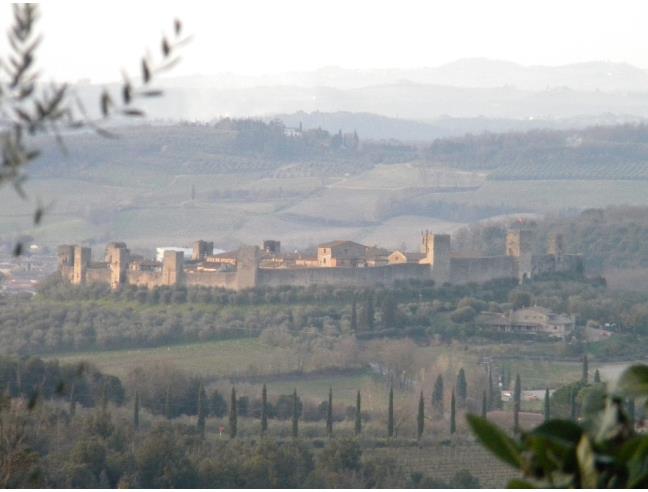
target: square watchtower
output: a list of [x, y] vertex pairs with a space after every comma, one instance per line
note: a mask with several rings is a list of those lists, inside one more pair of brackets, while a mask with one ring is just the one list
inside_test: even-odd
[[533, 251], [533, 231], [526, 229], [520, 229], [518, 230], [511, 230], [507, 232], [506, 241], [506, 255], [508, 256], [519, 257], [531, 255]]

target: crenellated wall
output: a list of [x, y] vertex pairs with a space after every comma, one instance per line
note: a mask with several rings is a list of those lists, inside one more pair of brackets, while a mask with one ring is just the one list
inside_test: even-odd
[[84, 282], [88, 284], [99, 283], [111, 284], [111, 273], [110, 269], [106, 266], [91, 266], [87, 268], [85, 275], [85, 280]]
[[187, 271], [185, 274], [185, 284], [188, 286], [203, 286], [233, 290], [238, 290], [237, 271], [225, 272], [213, 272]]
[[271, 287], [286, 285], [298, 286], [321, 285], [353, 286], [368, 287], [380, 284], [389, 285], [398, 280], [417, 279], [428, 280], [433, 278], [430, 265], [410, 264], [396, 264], [383, 266], [356, 268], [352, 267], [342, 268], [324, 268], [320, 267], [285, 269], [259, 269], [257, 274], [258, 286]]
[[517, 263], [516, 258], [511, 256], [495, 256], [493, 257], [478, 257], [472, 258], [456, 257], [450, 258], [450, 283], [455, 284], [462, 284], [474, 282], [478, 283], [496, 279], [504, 279], [517, 278], [518, 274]]
[[126, 274], [127, 279], [126, 282], [130, 285], [135, 285], [139, 287], [145, 287], [150, 289], [156, 287], [162, 286], [162, 276], [161, 272], [153, 271], [137, 271], [129, 270]]
[[464, 258], [451, 256], [450, 236], [424, 233], [422, 237], [422, 247], [425, 257], [420, 263], [400, 263], [368, 267], [328, 267], [260, 268], [260, 252], [257, 246], [242, 246], [238, 253], [234, 270], [214, 270], [212, 262], [202, 263], [195, 258], [203, 257], [214, 246], [204, 241], [196, 242], [192, 261], [186, 263], [182, 252], [166, 250], [162, 263], [143, 262], [141, 257], [131, 257], [125, 243], [110, 243], [106, 249], [106, 263], [91, 262], [91, 251], [87, 247], [64, 245], [59, 248], [59, 271], [62, 277], [75, 284], [106, 283], [117, 289], [126, 284], [150, 288], [179, 285], [216, 287], [238, 291], [256, 287], [328, 285], [370, 287], [378, 284], [389, 285], [397, 281], [410, 279], [433, 280], [439, 285], [448, 282], [454, 284], [479, 283], [497, 279], [518, 279], [522, 281], [542, 273], [582, 271], [582, 256], [563, 254], [562, 237], [552, 238], [548, 246], [549, 255], [531, 255], [531, 234], [527, 231], [511, 231], [507, 237], [506, 254], [501, 256]]

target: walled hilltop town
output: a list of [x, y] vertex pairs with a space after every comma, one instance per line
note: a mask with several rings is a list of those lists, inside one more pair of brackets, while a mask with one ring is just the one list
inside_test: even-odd
[[478, 257], [462, 257], [451, 254], [451, 235], [422, 232], [420, 252], [393, 251], [364, 245], [351, 241], [341, 240], [319, 244], [316, 257], [305, 257], [296, 253], [282, 253], [280, 241], [265, 240], [262, 247], [245, 245], [236, 251], [214, 254], [214, 243], [201, 240], [194, 242], [191, 259], [185, 259], [183, 251], [165, 250], [161, 261], [150, 260], [130, 253], [125, 243], [114, 242], [107, 245], [103, 261], [92, 261], [90, 248], [77, 245], [63, 245], [58, 247], [58, 269], [62, 277], [74, 284], [105, 283], [118, 290], [122, 285], [144, 286], [150, 288], [161, 286], [204, 286], [238, 290], [259, 287], [324, 285], [357, 286], [388, 285], [400, 280], [414, 279], [433, 280], [439, 285], [444, 283], [461, 284], [499, 279], [514, 278], [524, 281], [538, 274], [556, 272], [574, 272], [582, 270], [582, 255], [565, 254], [562, 235], [554, 235], [550, 238], [546, 253], [541, 255], [533, 254], [533, 231], [521, 229], [508, 231], [505, 254], [500, 256]]

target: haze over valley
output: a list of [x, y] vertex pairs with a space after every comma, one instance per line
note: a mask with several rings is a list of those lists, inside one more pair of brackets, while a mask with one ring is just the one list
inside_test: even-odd
[[639, 0], [544, 0], [364, 1], [238, 0], [234, 2], [131, 2], [128, 6], [97, 2], [11, 5], [1, 23], [8, 37], [0, 40], [0, 185], [4, 185], [0, 218], [0, 488], [303, 489], [648, 488], [648, 120], [648, 4]]

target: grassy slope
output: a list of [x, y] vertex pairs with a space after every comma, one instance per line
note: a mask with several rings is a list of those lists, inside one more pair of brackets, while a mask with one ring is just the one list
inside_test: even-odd
[[[63, 362], [90, 361], [106, 372], [122, 377], [139, 365], [144, 367], [159, 364], [169, 364], [186, 371], [211, 377], [233, 377], [259, 373], [286, 373], [294, 371], [298, 363], [297, 355], [293, 350], [268, 346], [255, 339], [231, 340], [201, 342], [164, 347], [124, 350], [67, 353], [46, 356], [50, 358], [57, 358]], [[507, 361], [513, 375], [519, 372], [526, 389], [542, 389], [546, 385], [553, 387], [576, 380], [580, 375], [580, 364], [576, 362], [562, 362], [522, 359]], [[466, 367], [467, 371], [483, 371], [483, 366], [478, 365], [480, 357], [486, 354], [496, 355], [504, 352], [513, 353], [518, 349], [512, 345], [494, 345], [467, 351], [457, 346], [450, 347], [442, 346], [418, 347], [412, 356], [423, 367], [433, 363], [452, 368]], [[350, 392], [360, 384], [369, 383], [373, 379], [365, 374], [348, 376], [328, 375], [313, 375], [296, 378], [292, 376], [280, 376], [270, 379], [274, 385], [290, 391], [294, 386], [305, 389], [304, 383], [324, 390], [336, 381], [345, 381], [342, 391]], [[594, 371], [596, 365], [592, 364], [590, 370]]]
[[[484, 181], [486, 174], [451, 170], [436, 162], [430, 167], [422, 168], [414, 163], [380, 164], [368, 170], [366, 163], [357, 162], [355, 166], [325, 159], [315, 165], [314, 173], [290, 174], [290, 169], [299, 168], [302, 162], [264, 160], [254, 156], [223, 155], [219, 152], [221, 135], [206, 127], [161, 127], [126, 130], [119, 140], [109, 142], [95, 137], [81, 136], [69, 139], [70, 154], [66, 158], [53, 148], [47, 149], [48, 161], [37, 165], [27, 186], [32, 203], [24, 203], [7, 189], [4, 212], [0, 214], [0, 235], [7, 237], [26, 232], [51, 245], [94, 239], [99, 243], [120, 238], [133, 246], [150, 248], [164, 244], [187, 245], [196, 238], [214, 239], [220, 248], [234, 247], [241, 242], [257, 243], [266, 237], [279, 237], [286, 246], [307, 246], [330, 238], [345, 238], [399, 248], [403, 242], [413, 247], [422, 228], [451, 232], [467, 219], [439, 220], [444, 215], [430, 208], [423, 214], [398, 209], [397, 217], [389, 217], [390, 205], [408, 197], [416, 202], [444, 202], [480, 207], [505, 207], [512, 211], [543, 212], [560, 209], [598, 207], [610, 204], [648, 205], [648, 198], [641, 183], [626, 181], [535, 180], [531, 181]], [[30, 218], [37, 200], [51, 205], [43, 225], [35, 231], [30, 231]], [[473, 191], [439, 193], [433, 190], [441, 186], [481, 185], [480, 189]], [[418, 189], [416, 197], [410, 196], [412, 187]], [[196, 200], [191, 199], [192, 186], [196, 193]]]

